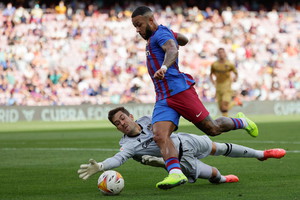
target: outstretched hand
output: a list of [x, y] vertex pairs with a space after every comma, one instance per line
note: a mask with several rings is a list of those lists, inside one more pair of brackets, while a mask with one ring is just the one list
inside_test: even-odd
[[100, 161], [100, 163], [97, 163], [94, 159], [90, 159], [88, 164], [81, 164], [80, 167], [77, 172], [79, 174], [79, 178], [84, 179], [82, 180], [86, 180], [91, 176], [97, 173], [98, 172], [102, 171], [104, 170], [103, 165]]

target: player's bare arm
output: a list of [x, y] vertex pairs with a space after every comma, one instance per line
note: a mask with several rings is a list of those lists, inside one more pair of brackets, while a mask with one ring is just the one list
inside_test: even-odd
[[[214, 75], [212, 69], [211, 70], [209, 78], [210, 77], [210, 79], [214, 86], [215, 85]], [[212, 67], [211, 67], [212, 68]]]
[[[164, 61], [162, 64], [162, 66], [165, 65], [166, 67], [170, 67], [171, 65], [175, 63], [178, 57], [178, 49], [177, 45], [173, 39], [169, 39], [162, 47], [162, 48], [165, 52], [165, 56]], [[165, 72], [166, 74], [167, 69], [163, 68], [162, 68], [155, 72], [154, 77], [155, 78], [160, 80], [164, 78]]]
[[177, 38], [176, 38], [178, 45], [183, 46], [184, 46], [189, 42], [188, 38], [184, 35], [180, 33], [175, 33], [177, 34]]

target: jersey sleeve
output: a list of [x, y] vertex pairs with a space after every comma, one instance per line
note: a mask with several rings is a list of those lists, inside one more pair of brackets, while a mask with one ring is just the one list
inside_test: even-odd
[[108, 158], [107, 159], [103, 161], [104, 170], [107, 170], [119, 167], [120, 166], [129, 159], [133, 157], [134, 155], [134, 149], [124, 146], [126, 147], [122, 147], [123, 150], [117, 153], [112, 157]]
[[172, 31], [169, 30], [165, 28], [163, 29], [159, 29], [159, 33], [157, 34], [156, 35], [155, 39], [159, 46], [162, 47], [167, 41], [171, 39], [175, 41], [177, 45], [177, 39], [176, 41], [175, 36]]
[[214, 61], [211, 65], [211, 73], [215, 73], [215, 66], [214, 68], [215, 63]]

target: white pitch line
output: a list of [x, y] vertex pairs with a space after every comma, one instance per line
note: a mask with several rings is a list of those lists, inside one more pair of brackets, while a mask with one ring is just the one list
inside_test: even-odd
[[32, 151], [30, 150], [37, 151], [111, 151], [115, 152], [120, 150], [118, 149], [101, 148], [0, 148], [0, 150], [8, 151], [19, 150], [27, 150]]
[[285, 151], [288, 153], [300, 153], [300, 150], [292, 150], [290, 151]]
[[[300, 144], [300, 142], [296, 141], [291, 142], [293, 141], [258, 141], [254, 139], [255, 140], [230, 140], [229, 143], [236, 143], [234, 142], [239, 143], [257, 143], [262, 144], [260, 143], [265, 144], [267, 143], [272, 144]], [[228, 143], [228, 141], [217, 141], [219, 142]]]
[[[20, 150], [37, 151], [101, 151], [105, 152], [106, 151], [113, 152], [117, 152], [120, 150], [118, 149], [100, 148], [0, 148], [0, 150], [7, 151], [16, 151]], [[300, 150], [289, 150], [291, 151], [287, 151], [287, 153], [300, 153]]]

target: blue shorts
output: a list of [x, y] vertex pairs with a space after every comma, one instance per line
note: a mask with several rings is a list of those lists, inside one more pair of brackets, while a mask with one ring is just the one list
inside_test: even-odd
[[162, 100], [157, 101], [154, 108], [152, 120], [152, 124], [159, 121], [170, 121], [174, 123], [178, 127], [179, 120], [180, 116], [182, 116], [189, 121], [195, 124], [205, 119], [209, 114], [209, 113], [200, 100], [193, 86], [191, 88], [167, 98]]
[[176, 129], [174, 130], [177, 130], [179, 122], [180, 114], [170, 107], [168, 105], [166, 99], [156, 101], [154, 109], [152, 116], [152, 124], [153, 124], [160, 121], [170, 121], [174, 123], [175, 126], [176, 124]]

